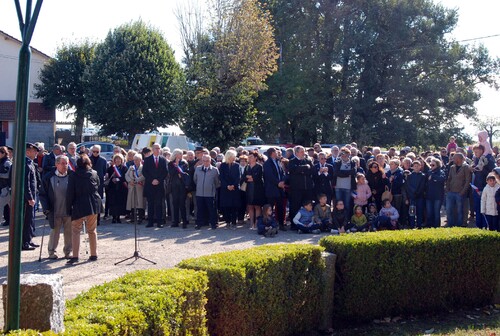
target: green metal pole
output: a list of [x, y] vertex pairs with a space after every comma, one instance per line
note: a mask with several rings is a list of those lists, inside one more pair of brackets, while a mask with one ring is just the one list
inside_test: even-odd
[[29, 45], [23, 44], [20, 50], [19, 57], [18, 78], [16, 98], [16, 130], [14, 140], [14, 156], [12, 180], [12, 186], [9, 240], [8, 275], [7, 282], [7, 298], [6, 323], [5, 330], [6, 332], [19, 329], [20, 311], [20, 282], [21, 260], [22, 236], [25, 213], [24, 212], [24, 185], [26, 145], [25, 144], [28, 114], [28, 98], [31, 52]]
[[36, 24], [43, 0], [37, 0], [34, 11], [32, 13], [32, 0], [27, 0], [25, 18], [24, 23], [19, 0], [14, 0], [22, 37], [22, 46], [19, 53], [18, 78], [16, 96], [16, 131], [14, 135], [14, 159], [12, 168], [12, 185], [9, 239], [9, 246], [7, 288], [6, 321], [5, 332], [19, 329], [20, 313], [20, 282], [22, 237], [25, 214], [24, 198], [25, 176], [26, 137], [29, 105], [29, 85], [31, 58], [30, 42]]

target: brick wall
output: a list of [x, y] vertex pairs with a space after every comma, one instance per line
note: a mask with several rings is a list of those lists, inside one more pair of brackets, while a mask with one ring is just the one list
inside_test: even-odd
[[[35, 103], [31, 102], [33, 103], [29, 103], [29, 110], [28, 121], [34, 121], [55, 122], [55, 109], [48, 109], [44, 107], [42, 103]], [[0, 121], [14, 121], [15, 117], [15, 101], [0, 101]]]

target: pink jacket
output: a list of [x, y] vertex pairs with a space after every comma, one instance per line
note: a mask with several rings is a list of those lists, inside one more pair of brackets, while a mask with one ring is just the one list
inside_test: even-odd
[[357, 195], [354, 199], [354, 205], [361, 205], [363, 206], [368, 204], [368, 200], [371, 196], [372, 195], [371, 190], [368, 184], [369, 183], [366, 183], [361, 185], [357, 183], [357, 187], [356, 191]]

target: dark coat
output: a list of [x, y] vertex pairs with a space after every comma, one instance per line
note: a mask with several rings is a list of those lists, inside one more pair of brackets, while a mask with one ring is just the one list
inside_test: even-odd
[[270, 158], [263, 164], [264, 181], [265, 195], [269, 198], [278, 198], [284, 196], [284, 190], [278, 187], [278, 184], [285, 181], [285, 173], [280, 164], [278, 164], [279, 174], [276, 167], [271, 158]]
[[[43, 177], [39, 195], [40, 202], [42, 206], [44, 212], [48, 210], [50, 212], [48, 216], [49, 224], [50, 228], [54, 228], [54, 215], [53, 211], [55, 202], [55, 196], [51, 181], [52, 177], [55, 176], [55, 169]], [[68, 184], [69, 182], [69, 176], [74, 173], [68, 169]], [[67, 192], [66, 195], [62, 195], [63, 197], [67, 197]]]
[[311, 160], [306, 158], [301, 160], [296, 157], [289, 161], [288, 167], [289, 175], [289, 185], [291, 190], [313, 190], [314, 184], [313, 180], [313, 176], [315, 171], [314, 166]]
[[[106, 202], [109, 202], [109, 212], [111, 216], [117, 216], [126, 214], [126, 207], [128, 192], [128, 187], [125, 176], [128, 170], [125, 164], [117, 168], [121, 176], [115, 173], [114, 166], [110, 166], [107, 170], [107, 174], [109, 179], [109, 183], [106, 189], [106, 196], [110, 199]], [[115, 178], [119, 178], [118, 182], [113, 181]]]
[[425, 198], [428, 200], [443, 200], [444, 196], [445, 185], [446, 179], [446, 173], [440, 168], [429, 171], [426, 177], [426, 187]]
[[[256, 205], [263, 206], [266, 201], [264, 184], [263, 177], [263, 167], [257, 163], [253, 168], [248, 165], [245, 167], [244, 174], [242, 177], [242, 182], [247, 182], [247, 191], [246, 189], [247, 203], [249, 205]], [[249, 182], [246, 177], [247, 175], [251, 175], [253, 179], [253, 182]]]
[[350, 162], [351, 170], [341, 170], [342, 163], [342, 159], [337, 159], [339, 160], [336, 160], [333, 166], [333, 170], [334, 174], [333, 179], [333, 183], [336, 184], [337, 182], [337, 178], [343, 178], [350, 177], [351, 179], [351, 190], [354, 190], [356, 187], [356, 179], [355, 181], [356, 173], [356, 164], [351, 159]]
[[407, 196], [409, 200], [423, 199], [425, 190], [426, 180], [426, 175], [422, 172], [417, 173], [413, 171], [407, 178], [405, 185], [406, 185], [405, 191]]
[[100, 180], [99, 189], [98, 191], [100, 196], [103, 197], [104, 183], [104, 177], [106, 174], [107, 168], [108, 166], [107, 162], [105, 158], [101, 156], [95, 157], [91, 154], [89, 157], [92, 163], [92, 168], [97, 174]]
[[[144, 160], [143, 169], [143, 174], [145, 178], [144, 191], [144, 197], [156, 197], [161, 198], [165, 197], [165, 186], [164, 188], [165, 180], [168, 177], [167, 162], [163, 156], [159, 156], [158, 161], [158, 168], [155, 164], [153, 154]], [[159, 180], [159, 184], [155, 186], [151, 182], [155, 179]]]
[[315, 194], [318, 195], [322, 193], [328, 195], [332, 195], [333, 191], [332, 187], [332, 183], [334, 175], [334, 170], [332, 165], [326, 163], [325, 165], [328, 169], [328, 175], [326, 176], [323, 174], [319, 174], [320, 164], [315, 165], [314, 182], [314, 186]]
[[25, 171], [25, 188], [24, 197], [25, 201], [35, 200], [38, 188], [37, 187], [37, 183], [36, 174], [37, 174], [35, 166], [33, 162], [30, 158], [26, 157], [25, 164], [26, 164]]
[[44, 156], [42, 161], [42, 165], [43, 173], [42, 178], [44, 177], [55, 169], [56, 158], [54, 153], [52, 151], [51, 153]]
[[[404, 182], [405, 184], [405, 179], [403, 174], [403, 170], [399, 167], [394, 171], [394, 173], [390, 171], [386, 174], [387, 178], [389, 179], [390, 189], [393, 195], [401, 195], [402, 193], [402, 189]], [[395, 176], [392, 182], [390, 182], [390, 178], [391, 176]]]
[[[231, 207], [236, 208], [240, 207], [241, 200], [240, 193], [240, 171], [239, 164], [235, 163], [230, 166], [225, 162], [221, 164], [219, 169], [221, 186], [220, 191], [220, 208], [227, 208]], [[235, 190], [230, 191], [226, 188], [231, 185], [235, 187]]]
[[167, 166], [168, 168], [168, 177], [170, 181], [171, 185], [171, 193], [185, 193], [191, 185], [191, 176], [189, 173], [189, 167], [188, 163], [184, 160], [180, 160], [178, 166], [180, 168], [180, 172], [174, 162], [169, 162]]
[[100, 213], [101, 203], [101, 199], [98, 192], [100, 181], [96, 171], [92, 169], [87, 170], [83, 168], [77, 168], [74, 174], [69, 175], [68, 185], [67, 200], [68, 212], [71, 216], [72, 220], [76, 220], [91, 215]]

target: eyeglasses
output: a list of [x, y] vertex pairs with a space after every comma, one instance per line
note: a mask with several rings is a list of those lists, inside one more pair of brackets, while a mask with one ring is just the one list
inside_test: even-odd
[[91, 152], [99, 154], [99, 151], [93, 151]]
[[432, 167], [436, 167], [436, 165], [434, 164], [429, 165]]

